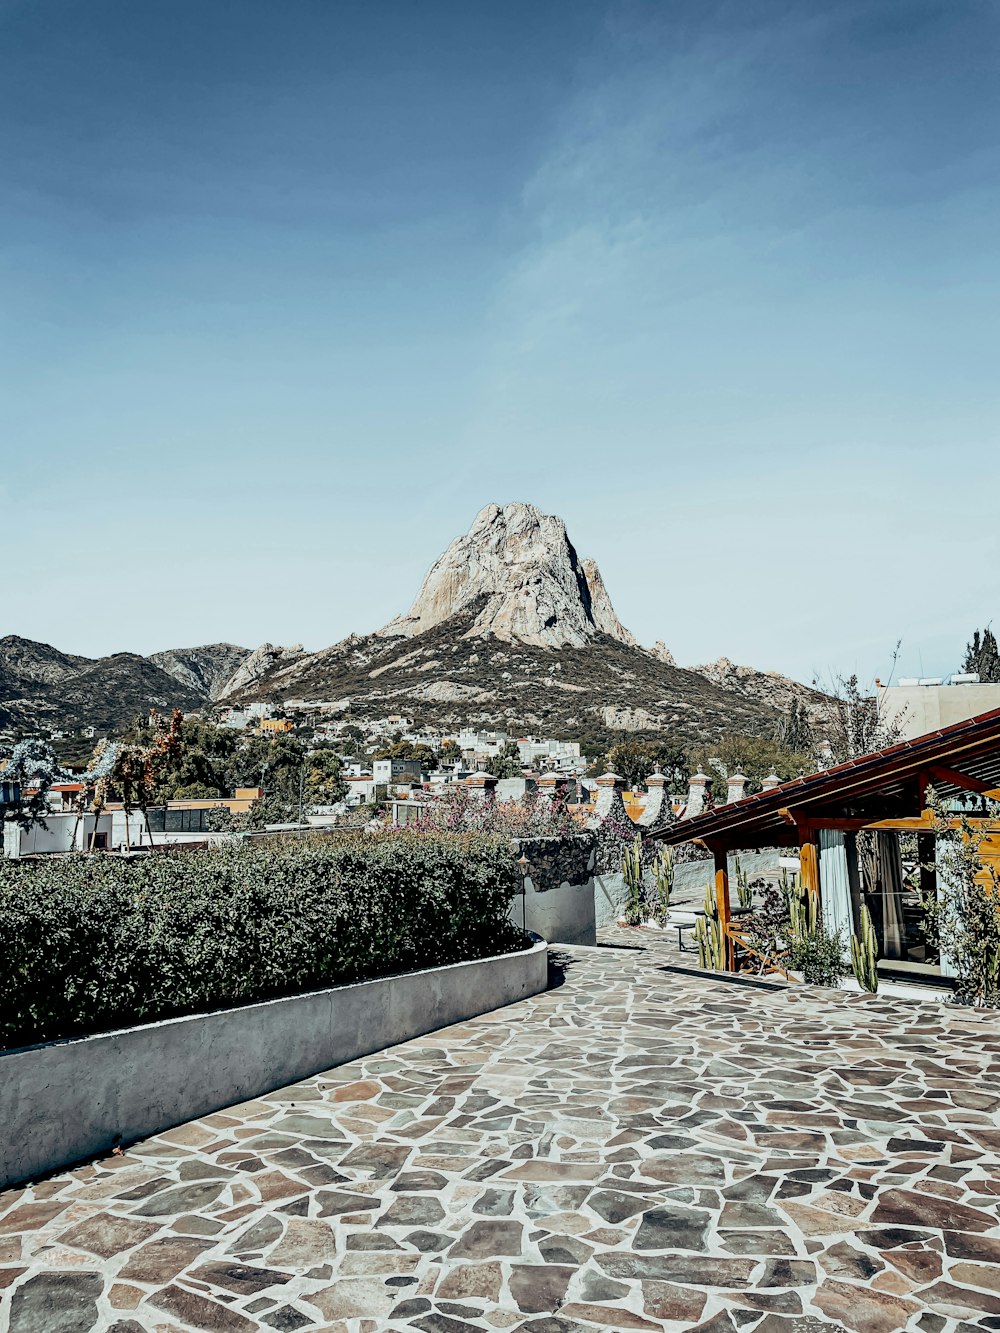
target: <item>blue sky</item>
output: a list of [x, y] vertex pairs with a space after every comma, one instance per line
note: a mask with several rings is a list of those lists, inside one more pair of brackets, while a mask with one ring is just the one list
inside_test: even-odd
[[1000, 346], [1000, 10], [992, 0], [847, 0], [806, 5], [775, 0], [496, 0], [283, 0], [0, 0], [0, 498], [7, 549], [23, 573], [5, 581], [3, 629], [92, 655], [227, 640], [324, 643], [376, 627], [406, 608], [430, 562], [486, 502], [525, 499], [564, 517], [580, 553], [597, 558], [620, 616], [644, 643], [663, 638], [683, 663], [726, 656], [799, 675], [885, 672], [897, 638], [904, 674], [953, 670], [971, 628], [999, 616]]

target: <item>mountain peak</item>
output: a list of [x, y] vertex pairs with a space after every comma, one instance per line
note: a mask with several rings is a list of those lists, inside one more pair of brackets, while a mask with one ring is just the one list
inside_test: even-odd
[[595, 562], [579, 558], [561, 518], [544, 514], [533, 504], [516, 502], [502, 506], [491, 504], [480, 510], [467, 534], [454, 540], [429, 571], [409, 612], [386, 625], [379, 635], [413, 637], [463, 613], [473, 618], [463, 638], [492, 636], [501, 641], [549, 648], [582, 647], [604, 634], [633, 647], [637, 642], [618, 619]]

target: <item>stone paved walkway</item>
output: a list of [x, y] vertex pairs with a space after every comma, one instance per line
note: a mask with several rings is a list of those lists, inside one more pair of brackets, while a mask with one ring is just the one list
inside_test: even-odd
[[818, 1333], [822, 1329], [961, 1331], [1000, 1328], [1000, 1030], [995, 1016], [967, 1015], [937, 1006], [803, 990], [766, 991], [660, 971], [669, 943], [641, 935], [646, 950], [605, 947], [565, 954], [565, 983], [542, 997], [414, 1041], [133, 1146], [127, 1152], [0, 1196], [0, 1326], [18, 1333], [324, 1329], [344, 1333], [526, 1329], [538, 1333], [646, 1329]]

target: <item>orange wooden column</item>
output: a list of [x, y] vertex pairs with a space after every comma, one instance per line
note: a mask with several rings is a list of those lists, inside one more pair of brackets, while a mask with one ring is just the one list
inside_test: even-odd
[[815, 830], [808, 822], [797, 822], [800, 845], [800, 883], [806, 891], [819, 897], [820, 891], [819, 856]]
[[717, 847], [712, 847], [715, 871], [714, 880], [714, 888], [716, 907], [723, 935], [727, 971], [732, 971], [734, 967], [734, 952], [733, 943], [729, 935], [729, 924], [731, 919], [727, 852]]

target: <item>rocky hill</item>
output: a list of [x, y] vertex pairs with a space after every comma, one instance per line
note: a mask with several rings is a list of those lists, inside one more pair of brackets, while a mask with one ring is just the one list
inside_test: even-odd
[[8, 733], [45, 732], [55, 729], [70, 730], [92, 724], [101, 733], [119, 729], [152, 706], [163, 711], [177, 706], [188, 711], [202, 706], [205, 697], [173, 677], [150, 659], [124, 652], [98, 659], [66, 654], [49, 645], [9, 635], [0, 640], [0, 729]]
[[793, 680], [775, 671], [762, 671], [749, 666], [735, 664], [724, 656], [711, 663], [691, 666], [689, 670], [702, 676], [720, 687], [787, 712], [794, 700], [804, 707], [807, 716], [819, 722], [824, 720], [829, 716], [830, 696], [814, 688]]
[[265, 643], [248, 654], [230, 678], [221, 686], [217, 697], [222, 698], [236, 696], [249, 690], [259, 681], [281, 668], [306, 656], [302, 644], [285, 647], [280, 647]]
[[234, 676], [253, 654], [250, 649], [227, 643], [217, 643], [193, 648], [169, 650], [152, 654], [148, 659], [202, 699], [215, 700], [225, 692]]
[[488, 598], [482, 596], [458, 614], [413, 637], [387, 637], [384, 632], [352, 638], [321, 652], [295, 657], [240, 693], [243, 698], [331, 700], [350, 697], [354, 715], [382, 716], [393, 711], [444, 727], [463, 724], [577, 737], [669, 732], [686, 741], [706, 739], [725, 731], [773, 732], [780, 716], [769, 706], [721, 688], [697, 674], [666, 665], [642, 649], [598, 632], [586, 645], [552, 649], [525, 642], [504, 641], [481, 633], [481, 617], [489, 612]]
[[781, 706], [678, 667], [662, 644], [647, 652], [619, 621], [595, 563], [577, 556], [562, 520], [520, 503], [481, 510], [468, 533], [454, 541], [430, 570], [410, 610], [375, 633], [351, 638], [317, 653], [267, 648], [265, 668], [254, 680], [230, 686], [235, 698], [334, 700], [350, 697], [355, 715], [405, 714], [439, 726], [466, 724], [580, 737], [669, 733], [684, 741], [709, 739], [725, 731], [774, 732]]

